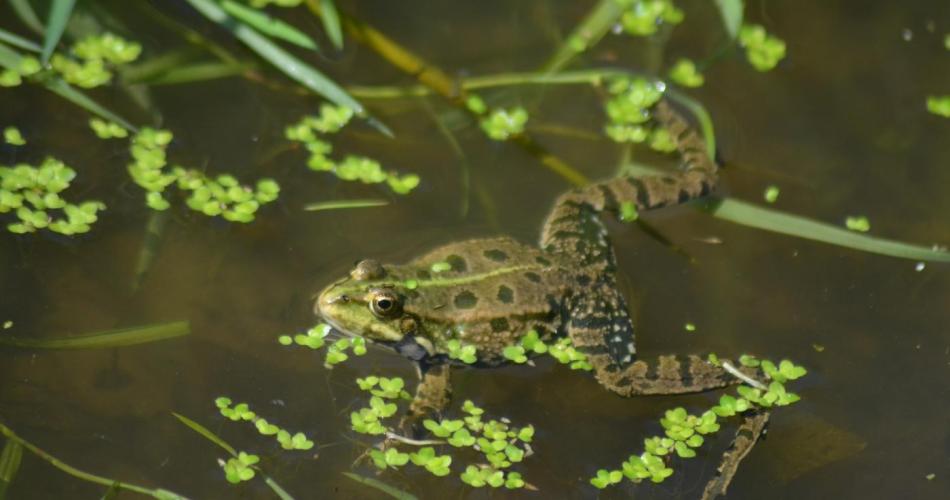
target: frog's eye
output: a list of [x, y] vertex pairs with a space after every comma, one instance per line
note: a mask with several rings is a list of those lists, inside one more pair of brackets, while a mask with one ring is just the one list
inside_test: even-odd
[[397, 295], [393, 292], [389, 290], [378, 290], [373, 292], [370, 302], [370, 309], [374, 315], [380, 318], [385, 318], [397, 316], [401, 309], [401, 304]]
[[356, 280], [363, 281], [380, 279], [385, 276], [385, 271], [382, 265], [378, 261], [371, 259], [364, 259], [366, 260], [359, 261], [351, 272], [351, 277]]

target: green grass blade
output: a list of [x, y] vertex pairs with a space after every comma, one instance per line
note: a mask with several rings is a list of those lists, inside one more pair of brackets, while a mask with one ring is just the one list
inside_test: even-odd
[[118, 124], [129, 131], [136, 132], [137, 128], [120, 116], [107, 109], [83, 93], [59, 78], [55, 78], [43, 82], [47, 89], [100, 117]]
[[409, 493], [396, 488], [376, 479], [359, 475], [354, 473], [344, 472], [342, 474], [353, 480], [378, 490], [400, 500], [417, 500], [417, 497]]
[[343, 209], [359, 208], [376, 207], [388, 205], [388, 201], [380, 199], [355, 199], [353, 200], [345, 200], [320, 202], [309, 204], [304, 206], [304, 211], [317, 211]]
[[286, 75], [312, 91], [336, 104], [350, 108], [357, 115], [367, 119], [369, 124], [387, 136], [392, 136], [392, 132], [381, 123], [369, 117], [364, 107], [344, 90], [321, 72], [285, 51], [271, 41], [248, 26], [236, 22], [212, 0], [187, 0], [193, 7], [209, 19], [225, 28], [261, 57]]
[[344, 44], [340, 19], [338, 11], [333, 0], [320, 0], [320, 17], [327, 36], [337, 50], [342, 50]]
[[220, 5], [230, 15], [266, 35], [283, 40], [301, 47], [313, 50], [318, 50], [316, 43], [308, 36], [291, 25], [286, 23], [279, 19], [272, 17], [261, 11], [229, 0], [223, 0]]
[[172, 85], [205, 81], [236, 76], [243, 74], [250, 67], [244, 65], [229, 63], [231, 62], [209, 62], [205, 63], [197, 63], [179, 67], [170, 70], [162, 74], [156, 75], [141, 82], [150, 85]]
[[739, 224], [797, 237], [845, 247], [862, 251], [918, 261], [950, 262], [950, 252], [861, 234], [844, 228], [798, 216], [758, 206], [742, 201], [730, 198], [711, 200], [702, 207], [718, 218]]
[[544, 73], [556, 73], [565, 67], [577, 56], [597, 43], [617, 22], [623, 10], [618, 0], [600, 0], [597, 4], [563, 42], [552, 57], [541, 70]]
[[15, 13], [26, 26], [33, 31], [39, 34], [43, 33], [45, 29], [28, 0], [8, 0]]
[[720, 12], [724, 26], [731, 39], [736, 39], [740, 28], [743, 22], [744, 4], [743, 0], [714, 0]]
[[34, 42], [6, 30], [0, 29], [0, 41], [5, 42], [13, 46], [26, 50], [39, 53], [42, 49], [39, 45]]
[[53, 52], [61, 37], [75, 5], [75, 0], [53, 0], [49, 13], [49, 17], [44, 35], [41, 58], [43, 65], [47, 64]]
[[7, 489], [14, 479], [18, 471], [22, 456], [23, 447], [16, 441], [11, 439], [7, 439], [3, 449], [0, 453], [0, 500], [5, 499]]
[[4, 335], [0, 336], [0, 345], [34, 349], [89, 349], [122, 347], [154, 342], [184, 336], [191, 333], [188, 321], [179, 321], [112, 330], [64, 338], [40, 339], [15, 337]]
[[264, 481], [281, 500], [295, 500], [293, 496], [291, 495], [270, 477], [264, 474]]
[[232, 456], [237, 457], [238, 455], [236, 449], [205, 427], [193, 420], [178, 413], [172, 412], [172, 415], [185, 425], [194, 431], [228, 452]]

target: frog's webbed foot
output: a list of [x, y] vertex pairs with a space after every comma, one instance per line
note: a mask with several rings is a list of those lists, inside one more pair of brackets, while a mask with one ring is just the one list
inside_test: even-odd
[[399, 428], [400, 432], [408, 433], [410, 437], [416, 437], [424, 433], [421, 425], [424, 420], [442, 412], [448, 406], [451, 396], [450, 365], [444, 364], [419, 368], [419, 381], [412, 401], [407, 412], [400, 421]]
[[764, 433], [770, 416], [769, 412], [754, 412], [746, 415], [736, 432], [735, 438], [729, 448], [724, 452], [715, 477], [707, 483], [702, 496], [702, 500], [712, 500], [725, 493], [735, 474], [741, 461], [745, 458]]

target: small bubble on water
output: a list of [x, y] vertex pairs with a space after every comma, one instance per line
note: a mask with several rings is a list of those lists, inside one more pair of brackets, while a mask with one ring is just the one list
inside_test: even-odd
[[613, 25], [611, 29], [612, 33], [616, 35], [620, 35], [623, 31], [623, 26], [619, 23], [617, 23]]
[[918, 262], [915, 266], [915, 271], [920, 272], [924, 270], [926, 266], [924, 262]]
[[910, 28], [906, 28], [902, 30], [901, 36], [903, 40], [908, 42], [912, 40], [913, 38], [913, 32]]

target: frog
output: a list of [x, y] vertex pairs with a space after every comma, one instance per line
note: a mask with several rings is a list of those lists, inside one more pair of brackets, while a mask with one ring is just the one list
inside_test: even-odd
[[[679, 169], [646, 177], [623, 175], [567, 191], [558, 197], [543, 223], [538, 245], [529, 245], [507, 236], [473, 239], [445, 244], [401, 265], [384, 264], [375, 259], [362, 259], [346, 275], [325, 287], [316, 297], [314, 312], [335, 330], [346, 335], [356, 335], [385, 346], [416, 363], [420, 378], [404, 424], [438, 413], [447, 407], [451, 396], [451, 370], [461, 365], [490, 369], [510, 362], [502, 352], [532, 330], [546, 343], [568, 336], [576, 350], [584, 355], [599, 385], [623, 397], [699, 393], [742, 382], [722, 365], [697, 355], [661, 355], [652, 363], [637, 356], [634, 327], [624, 295], [619, 291], [617, 261], [602, 214], [618, 216], [633, 207], [637, 213], [683, 203], [710, 195], [717, 185], [718, 164], [707, 153], [706, 141], [665, 97], [652, 106], [653, 119], [669, 133], [679, 159]], [[764, 432], [769, 413], [752, 413], [745, 417], [702, 496], [709, 499], [724, 493], [740, 462]], [[476, 346], [476, 360], [466, 364], [452, 356], [452, 344]]]

